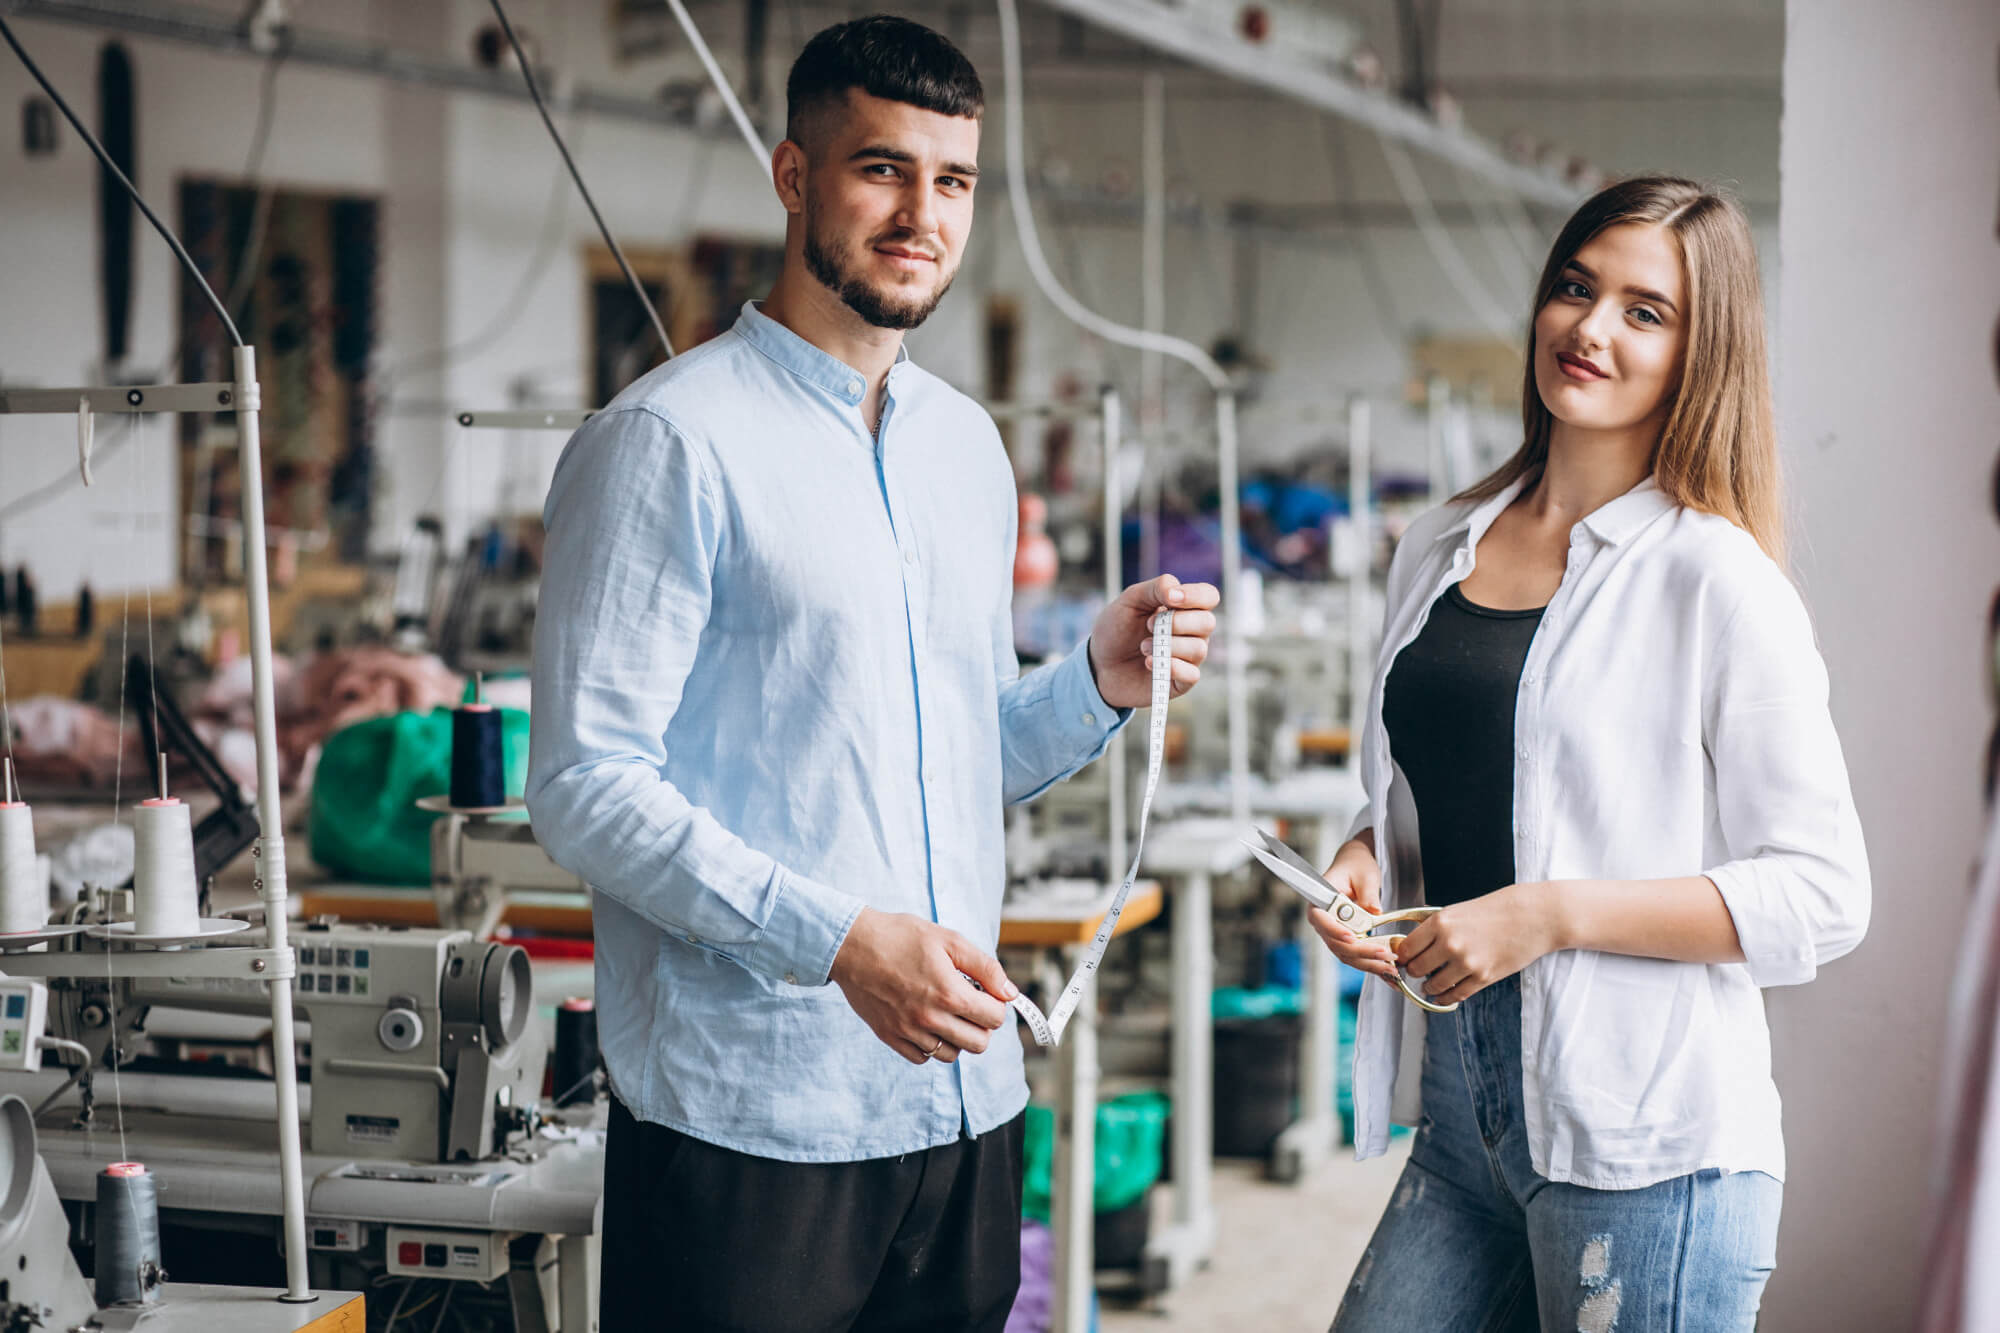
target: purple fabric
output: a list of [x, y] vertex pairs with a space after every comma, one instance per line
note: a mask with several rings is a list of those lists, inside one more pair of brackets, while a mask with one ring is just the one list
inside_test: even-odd
[[1036, 1221], [1024, 1219], [1022, 1225], [1021, 1248], [1021, 1277], [1019, 1291], [1003, 1333], [1046, 1333], [1051, 1326], [1053, 1313], [1053, 1274], [1054, 1242], [1049, 1228]]

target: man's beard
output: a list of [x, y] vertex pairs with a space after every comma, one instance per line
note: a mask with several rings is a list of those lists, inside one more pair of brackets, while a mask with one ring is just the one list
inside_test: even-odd
[[847, 270], [834, 252], [822, 244], [814, 212], [809, 202], [806, 212], [805, 262], [811, 274], [838, 297], [848, 308], [870, 325], [885, 329], [908, 330], [920, 326], [935, 309], [955, 279], [955, 268], [927, 295], [904, 300], [882, 292], [862, 277]]

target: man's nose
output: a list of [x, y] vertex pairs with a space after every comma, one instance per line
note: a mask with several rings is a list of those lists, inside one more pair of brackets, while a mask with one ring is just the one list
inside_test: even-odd
[[938, 215], [933, 194], [927, 185], [920, 185], [907, 193], [897, 216], [898, 223], [918, 236], [928, 236], [936, 232]]

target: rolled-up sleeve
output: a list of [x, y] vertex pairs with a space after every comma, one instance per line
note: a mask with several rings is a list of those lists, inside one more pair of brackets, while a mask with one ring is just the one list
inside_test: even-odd
[[547, 536], [534, 649], [535, 696], [526, 801], [537, 839], [556, 862], [666, 931], [767, 976], [803, 985], [823, 984], [861, 900], [792, 871], [740, 839], [665, 778], [666, 738], [709, 616], [712, 573], [722, 535], [721, 510], [698, 449], [661, 415], [635, 406], [599, 414], [577, 431], [558, 464], [543, 512]]
[[1715, 779], [1715, 810], [1729, 860], [1706, 871], [1730, 910], [1751, 976], [1761, 988], [1810, 982], [1820, 965], [1852, 951], [1866, 932], [1870, 914], [1870, 872], [1844, 760], [1828, 707], [1828, 679], [1803, 602], [1773, 566], [1740, 602], [1716, 643], [1704, 730]]

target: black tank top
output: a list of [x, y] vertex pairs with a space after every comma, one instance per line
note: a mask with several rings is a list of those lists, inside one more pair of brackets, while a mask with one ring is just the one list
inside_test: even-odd
[[1514, 883], [1513, 780], [1516, 697], [1524, 662], [1544, 610], [1500, 611], [1475, 605], [1453, 584], [1437, 599], [1420, 634], [1398, 654], [1385, 684], [1383, 711], [1392, 756], [1408, 780], [1418, 816], [1426, 903], [1440, 907], [1476, 897]]

